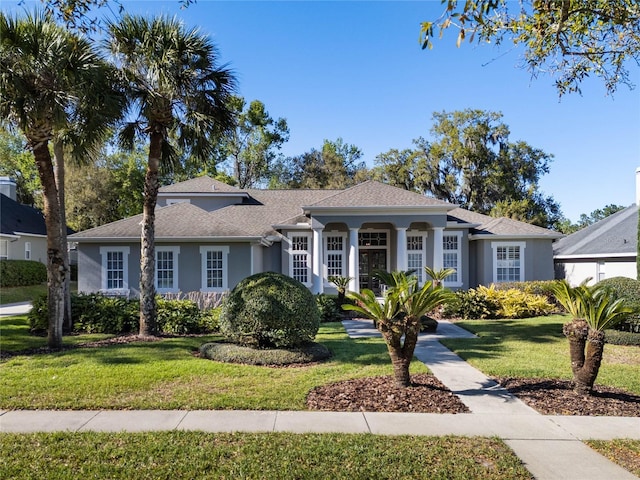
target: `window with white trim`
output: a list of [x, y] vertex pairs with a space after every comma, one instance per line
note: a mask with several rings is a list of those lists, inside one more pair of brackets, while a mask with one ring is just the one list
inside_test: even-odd
[[492, 242], [494, 271], [493, 283], [515, 282], [524, 281], [524, 258], [525, 242]]
[[324, 238], [324, 262], [326, 270], [326, 281], [331, 276], [345, 276], [345, 263], [346, 233], [327, 233]]
[[311, 256], [311, 235], [307, 233], [290, 233], [288, 236], [290, 242], [289, 253], [290, 260], [289, 263], [289, 275], [309, 287], [312, 281], [311, 270], [312, 265]]
[[3, 259], [8, 259], [8, 240], [0, 240], [0, 260]]
[[178, 256], [181, 248], [176, 246], [171, 247], [163, 246], [156, 246], [156, 260], [155, 264], [156, 274], [155, 273], [156, 288], [159, 293], [178, 292]]
[[444, 234], [443, 235], [443, 255], [442, 264], [444, 269], [451, 269], [455, 272], [444, 279], [443, 284], [450, 286], [459, 286], [462, 284], [461, 271], [461, 254], [462, 232], [449, 232]]
[[31, 242], [25, 242], [25, 260], [31, 260]]
[[110, 246], [108, 247], [100, 247], [100, 252], [102, 259], [102, 290], [108, 291], [121, 290], [128, 290], [128, 258], [130, 251], [130, 247], [116, 247]]
[[205, 292], [214, 291], [226, 291], [228, 288], [228, 262], [229, 246], [200, 246], [202, 278], [201, 291]]
[[426, 258], [425, 252], [426, 250], [426, 234], [415, 234], [411, 232], [407, 234], [407, 262], [406, 262], [408, 270], [415, 270], [414, 274], [418, 279], [419, 283], [422, 284], [425, 279], [425, 274], [424, 270]]

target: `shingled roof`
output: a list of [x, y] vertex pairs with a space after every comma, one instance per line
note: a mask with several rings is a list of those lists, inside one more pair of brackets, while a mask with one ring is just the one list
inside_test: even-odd
[[587, 257], [596, 255], [600, 256], [607, 255], [618, 256], [637, 255], [638, 208], [635, 204], [622, 210], [568, 236], [554, 243], [554, 256], [560, 257], [565, 256], [582, 256]]
[[159, 193], [205, 193], [228, 192], [236, 192], [240, 193], [244, 191], [236, 187], [206, 176], [202, 176], [185, 181], [162, 187], [159, 189]]
[[336, 207], [357, 207], [361, 206], [372, 207], [410, 207], [414, 206], [441, 207], [445, 207], [449, 209], [454, 209], [456, 205], [430, 197], [375, 181], [370, 180], [344, 190], [335, 193], [313, 203], [305, 205], [309, 208]]

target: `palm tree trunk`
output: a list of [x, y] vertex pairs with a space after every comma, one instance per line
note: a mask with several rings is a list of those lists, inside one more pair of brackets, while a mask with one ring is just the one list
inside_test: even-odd
[[152, 131], [150, 135], [150, 145], [147, 170], [145, 176], [141, 246], [140, 311], [140, 326], [139, 335], [144, 336], [153, 336], [157, 334], [157, 316], [155, 282], [155, 210], [159, 185], [159, 169], [163, 137], [160, 132]]
[[603, 331], [595, 330], [590, 330], [586, 342], [586, 352], [584, 364], [577, 374], [574, 377], [574, 391], [581, 395], [591, 395], [595, 381], [598, 375], [603, 355], [605, 335]]
[[395, 386], [402, 388], [406, 388], [411, 385], [410, 378], [409, 365], [412, 357], [406, 358], [401, 342], [401, 335], [394, 332], [383, 323], [378, 323], [378, 328], [385, 340], [392, 364]]
[[574, 319], [573, 321], [563, 325], [563, 333], [569, 340], [571, 364], [574, 380], [576, 383], [576, 377], [583, 367], [585, 362], [585, 349], [589, 328], [586, 322], [581, 319]]
[[30, 144], [34, 155], [40, 181], [43, 189], [45, 222], [47, 233], [47, 268], [48, 290], [48, 346], [52, 348], [60, 348], [62, 344], [62, 323], [64, 316], [64, 285], [67, 272], [62, 254], [60, 215], [59, 203], [52, 161], [48, 146], [48, 141], [30, 138]]
[[70, 333], [73, 328], [73, 323], [71, 313], [70, 278], [70, 266], [68, 248], [65, 197], [65, 179], [64, 148], [62, 142], [58, 140], [54, 140], [53, 145], [55, 164], [55, 175], [60, 213], [61, 241], [64, 266], [67, 273], [65, 277], [63, 294], [64, 302], [63, 331]]

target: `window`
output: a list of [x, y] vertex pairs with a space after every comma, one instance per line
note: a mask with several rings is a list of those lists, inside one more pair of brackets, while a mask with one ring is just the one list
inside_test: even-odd
[[160, 247], [156, 246], [156, 277], [156, 288], [159, 293], [176, 292], [178, 291], [178, 255], [180, 251], [180, 247]]
[[202, 267], [202, 292], [213, 291], [224, 291], [228, 289], [228, 279], [227, 277], [229, 246], [204, 246], [200, 248]]
[[407, 268], [410, 270], [414, 270], [420, 284], [422, 284], [424, 280], [425, 252], [426, 241], [425, 240], [425, 235], [417, 235], [409, 233], [407, 236]]
[[325, 244], [325, 257], [324, 261], [326, 266], [326, 279], [331, 276], [345, 276], [345, 256], [346, 234], [338, 233], [331, 233], [326, 235], [324, 240]]
[[524, 256], [525, 242], [504, 243], [498, 242], [492, 242], [494, 266], [494, 283], [513, 282], [524, 281]]
[[290, 245], [289, 254], [290, 258], [289, 275], [307, 286], [311, 286], [311, 265], [310, 234], [289, 234]]
[[8, 259], [8, 240], [0, 240], [0, 259]]
[[606, 278], [605, 263], [604, 261], [598, 261], [597, 264], [597, 281], [599, 282], [605, 279]]
[[443, 284], [450, 286], [458, 286], [462, 285], [461, 271], [460, 259], [461, 261], [461, 246], [462, 236], [461, 232], [451, 232], [443, 235], [443, 262], [442, 264], [444, 269], [453, 269], [455, 272], [444, 279]]
[[387, 247], [387, 232], [373, 232], [363, 231], [358, 234], [359, 247]]
[[102, 290], [110, 291], [119, 290], [128, 290], [128, 256], [130, 252], [130, 247], [100, 247], [100, 252], [102, 259]]
[[25, 260], [31, 260], [31, 242], [25, 242]]

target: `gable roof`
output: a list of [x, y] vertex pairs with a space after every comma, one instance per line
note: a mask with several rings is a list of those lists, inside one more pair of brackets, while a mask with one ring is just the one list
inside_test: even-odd
[[453, 204], [376, 181], [369, 180], [349, 188], [339, 191], [320, 200], [305, 206], [305, 209], [310, 209], [327, 207], [334, 208], [363, 207], [444, 207], [450, 210], [456, 208]]
[[570, 235], [554, 243], [554, 257], [566, 257], [613, 256], [633, 256], [637, 255], [638, 209], [637, 205], [632, 205]]
[[0, 194], [0, 233], [6, 235], [32, 234], [33, 235], [46, 235], [46, 228], [44, 216], [40, 211], [32, 207], [21, 204], [4, 194]]
[[504, 217], [493, 217], [460, 208], [457, 208], [449, 213], [448, 221], [464, 224], [464, 223], [471, 224], [470, 234], [477, 239], [485, 236], [494, 238], [497, 237], [544, 237], [554, 239], [563, 237], [563, 235], [555, 231], [520, 221]]

